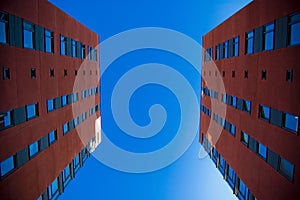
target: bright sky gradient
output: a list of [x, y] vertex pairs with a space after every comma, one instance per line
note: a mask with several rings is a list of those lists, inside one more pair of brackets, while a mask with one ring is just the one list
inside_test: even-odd
[[[211, 160], [207, 157], [201, 160], [198, 159], [198, 152], [200, 148], [197, 135], [192, 145], [181, 158], [168, 167], [151, 173], [139, 174], [134, 174], [119, 172], [104, 165], [91, 156], [79, 171], [75, 179], [71, 181], [60, 199], [102, 199], [109, 200], [113, 199], [138, 200], [201, 200], [236, 199], [231, 190]], [[251, 0], [217, 0], [213, 1], [191, 0], [184, 1], [156, 0], [148, 1], [144, 0], [129, 0], [125, 1], [115, 0], [106, 1], [92, 0], [79, 1], [69, 0], [49, 0], [54, 4], [73, 17], [100, 35], [100, 42], [122, 31], [142, 27], [162, 27], [172, 29], [184, 33], [201, 44], [201, 37], [227, 18], [247, 4]], [[140, 63], [154, 61], [169, 64], [177, 70], [181, 70], [190, 81], [195, 91], [200, 95], [200, 76], [189, 69], [180, 69], [181, 60], [165, 54], [155, 51], [136, 52], [135, 57], [122, 58], [122, 65], [127, 65], [121, 70], [115, 70], [119, 65], [117, 62], [102, 80], [102, 110], [103, 128], [109, 134], [109, 130], [117, 135], [117, 130], [109, 112], [109, 97], [114, 84], [122, 74], [134, 66], [138, 57]], [[135, 100], [131, 105], [132, 117], [138, 124], [147, 124], [148, 120], [143, 112], [139, 112], [138, 109], [145, 110], [141, 101], [149, 104], [158, 102], [163, 104], [168, 103], [175, 107], [168, 110], [175, 113], [172, 117], [167, 132], [177, 127], [176, 124], [180, 118], [176, 109], [177, 103], [172, 94], [162, 87], [156, 85], [151, 87], [146, 86], [133, 95]], [[158, 148], [166, 143], [170, 138], [153, 143], [148, 147], [141, 145], [132, 146], [124, 143], [125, 139], [117, 141], [126, 148], [138, 152], [149, 151], [153, 148]], [[143, 99], [142, 92], [147, 92], [152, 98]], [[134, 105], [139, 105], [139, 108], [134, 108]], [[164, 98], [168, 102], [162, 102]], [[158, 96], [163, 98], [154, 98]]]

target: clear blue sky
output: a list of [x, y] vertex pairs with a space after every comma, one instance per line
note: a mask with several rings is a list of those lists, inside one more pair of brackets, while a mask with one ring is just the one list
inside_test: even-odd
[[[107, 199], [152, 200], [156, 199], [163, 200], [229, 199], [236, 199], [231, 190], [209, 158], [198, 160], [198, 152], [200, 148], [197, 135], [193, 143], [180, 159], [167, 167], [154, 172], [139, 174], [124, 173], [110, 168], [104, 165], [92, 156], [88, 160], [68, 186], [60, 199]], [[251, 1], [249, 0], [217, 0], [213, 1], [191, 0], [186, 1], [154, 0], [150, 1], [136, 0], [119, 1], [113, 0], [108, 1], [90, 0], [81, 1], [67, 0], [51, 0], [55, 5], [100, 35], [100, 42], [122, 31], [142, 27], [161, 27], [176, 30], [189, 36], [201, 44], [202, 36]], [[145, 114], [149, 105], [156, 103], [165, 105], [166, 111], [170, 114], [164, 128], [165, 134], [161, 137], [152, 138], [149, 142], [139, 142], [142, 140], [130, 140], [130, 137], [122, 136], [122, 131], [118, 129], [112, 117], [110, 106], [111, 93], [116, 82], [122, 75], [136, 65], [151, 62], [156, 62], [166, 64], [179, 71], [188, 79], [195, 92], [200, 94], [200, 76], [189, 66], [185, 67], [186, 63], [179, 58], [164, 52], [152, 50], [142, 50], [123, 57], [110, 68], [102, 79], [102, 103], [103, 129], [116, 144], [130, 151], [137, 152], [148, 152], [165, 145], [173, 136], [173, 130], [178, 128], [178, 124], [180, 120], [180, 112], [176, 99], [172, 93], [165, 88], [158, 85], [147, 85], [134, 92], [130, 106], [132, 118], [140, 125], [146, 125], [149, 121]]]

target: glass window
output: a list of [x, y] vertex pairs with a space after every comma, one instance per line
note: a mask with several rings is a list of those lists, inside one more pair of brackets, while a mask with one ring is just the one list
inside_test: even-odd
[[232, 135], [235, 135], [236, 129], [235, 125], [231, 124], [231, 131], [230, 131]]
[[238, 56], [239, 54], [239, 37], [235, 37], [233, 40], [233, 56]]
[[245, 197], [246, 195], [246, 187], [242, 180], [240, 178], [239, 181], [239, 195], [242, 195], [240, 196]]
[[65, 188], [70, 181], [71, 179], [70, 169], [69, 165], [67, 165], [63, 172], [63, 183]]
[[267, 25], [263, 26], [263, 50], [269, 50], [273, 49], [274, 45], [274, 24], [273, 22]]
[[92, 60], [92, 47], [88, 46], [88, 60]]
[[267, 147], [260, 143], [258, 143], [258, 147], [257, 152], [264, 160], [266, 160], [267, 152]]
[[232, 106], [236, 108], [237, 104], [237, 97], [233, 96], [232, 97]]
[[39, 152], [39, 146], [38, 141], [36, 141], [32, 143], [29, 147], [29, 152], [30, 158], [31, 158]]
[[243, 111], [250, 113], [251, 109], [251, 104], [249, 100], [243, 100]]
[[67, 97], [68, 96], [64, 95], [60, 98], [62, 98], [62, 106], [66, 106], [67, 104]]
[[220, 155], [219, 166], [219, 168], [222, 174], [224, 175], [226, 162], [224, 158]]
[[37, 104], [30, 104], [32, 105], [28, 105], [27, 104], [26, 109], [27, 120], [33, 118], [37, 116]]
[[7, 127], [13, 125], [12, 112], [11, 111], [7, 111], [3, 113], [2, 113], [4, 120], [3, 118], [4, 127]]
[[57, 177], [51, 184], [48, 188], [48, 192], [49, 198], [51, 200], [51, 199], [55, 199], [57, 198], [59, 194], [58, 187], [58, 182]]
[[45, 29], [45, 52], [52, 53], [54, 53], [54, 41], [53, 32], [49, 30]]
[[284, 128], [286, 128], [292, 131], [297, 132], [298, 130], [299, 120], [298, 116], [294, 116], [294, 115], [288, 113], [284, 113], [284, 119], [283, 124]]
[[270, 108], [266, 106], [260, 105], [259, 108], [259, 117], [262, 119], [269, 121], [270, 119]]
[[10, 156], [10, 157], [0, 163], [1, 165], [1, 177], [2, 177], [7, 174], [15, 168], [15, 165], [14, 156]]
[[292, 181], [293, 180], [294, 172], [294, 165], [288, 161], [281, 157], [280, 160], [280, 164], [279, 168], [280, 172]]
[[47, 101], [47, 111], [49, 112], [53, 110], [54, 110], [54, 99], [50, 99], [48, 100]]
[[209, 48], [205, 50], [205, 61], [211, 61], [212, 59], [212, 50], [213, 52], [212, 48]]
[[216, 47], [216, 60], [220, 60], [220, 45], [219, 43]]
[[249, 135], [246, 133], [242, 131], [241, 132], [241, 142], [248, 147], [249, 143]]
[[62, 35], [60, 37], [60, 47], [61, 55], [67, 55], [67, 37], [66, 37]]
[[79, 154], [77, 154], [74, 159], [74, 164], [75, 172], [77, 172], [79, 170], [80, 166], [79, 158]]
[[81, 46], [81, 58], [84, 59], [85, 59], [85, 46], [83, 43]]
[[63, 127], [63, 133], [65, 134], [69, 131], [68, 122], [64, 124]]
[[23, 21], [23, 47], [26, 48], [34, 49], [35, 47], [35, 40], [34, 42], [35, 36], [35, 31], [34, 24], [30, 23], [26, 21]]
[[9, 80], [10, 78], [10, 69], [6, 67], [4, 67], [3, 70], [3, 80]]
[[54, 77], [54, 69], [50, 69], [50, 77]]
[[8, 33], [9, 28], [8, 25], [9, 27], [8, 18], [8, 14], [3, 12], [0, 12], [0, 43], [8, 43], [9, 34]]
[[77, 41], [74, 40], [73, 39], [71, 44], [72, 46], [72, 57], [78, 57], [77, 52]]
[[36, 68], [31, 68], [31, 78], [36, 78]]
[[227, 102], [227, 95], [225, 94], [223, 94], [222, 98], [222, 102], [225, 103]]
[[291, 82], [293, 81], [293, 70], [291, 69], [289, 70], [287, 70], [286, 73], [286, 81]]
[[247, 33], [246, 34], [246, 54], [251, 54], [253, 53], [254, 39], [254, 31], [252, 31], [254, 30], [250, 31]]
[[228, 168], [227, 175], [227, 182], [228, 182], [230, 187], [233, 189], [234, 189], [235, 177], [235, 173], [233, 169], [229, 166]]
[[78, 100], [78, 93], [73, 93], [73, 102], [77, 102]]
[[288, 28], [288, 33], [289, 35], [288, 40], [288, 44], [291, 45], [295, 45], [300, 44], [300, 13], [298, 13], [289, 17]]
[[227, 41], [223, 43], [223, 53], [222, 58], [228, 58], [228, 41]]
[[48, 135], [49, 143], [50, 144], [51, 144], [56, 141], [57, 137], [56, 134], [56, 130], [51, 131]]

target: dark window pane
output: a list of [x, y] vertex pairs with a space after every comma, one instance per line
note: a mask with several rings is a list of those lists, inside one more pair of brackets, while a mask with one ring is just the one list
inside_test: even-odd
[[292, 181], [293, 180], [294, 172], [294, 165], [288, 161], [283, 158], [281, 158], [280, 161], [280, 167], [279, 165], [280, 169], [279, 167], [281, 173], [287, 177]]
[[246, 133], [242, 131], [241, 134], [241, 142], [248, 147], [249, 143], [249, 135]]
[[7, 80], [10, 79], [10, 69], [6, 67], [4, 67], [3, 70], [3, 80]]

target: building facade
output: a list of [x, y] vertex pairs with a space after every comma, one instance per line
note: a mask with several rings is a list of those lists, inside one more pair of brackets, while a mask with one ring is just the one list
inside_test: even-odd
[[0, 3], [0, 86], [1, 93], [0, 104], [0, 170], [1, 174], [0, 187], [0, 199], [55, 199], [62, 193], [69, 182], [89, 156], [89, 147], [91, 142], [95, 141], [95, 122], [100, 116], [100, 95], [98, 47], [99, 39], [98, 35], [90, 30], [46, 0], [9, 1], [5, 0]]
[[278, 199], [300, 199], [300, 154], [299, 150], [300, 142], [299, 122], [300, 112], [300, 29], [300, 1], [292, 0], [254, 0], [231, 17], [203, 36], [202, 89], [200, 133], [200, 141], [219, 170], [232, 189], [234, 194], [240, 199], [257, 199], [261, 200]]

